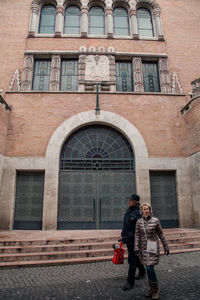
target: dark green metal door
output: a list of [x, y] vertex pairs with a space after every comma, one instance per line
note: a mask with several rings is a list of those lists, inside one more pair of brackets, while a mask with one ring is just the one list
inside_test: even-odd
[[175, 228], [179, 227], [178, 217], [177, 202], [176, 193], [175, 172], [169, 171], [151, 171], [150, 174], [151, 199], [152, 207], [154, 216], [159, 218], [163, 227], [166, 228]]
[[131, 193], [135, 192], [134, 155], [129, 142], [117, 131], [107, 126], [97, 125], [83, 127], [69, 137], [63, 146], [60, 159], [59, 193], [58, 208], [58, 229], [98, 229], [121, 228], [124, 213], [128, 203], [127, 198]]
[[40, 230], [42, 227], [43, 200], [44, 184], [44, 172], [17, 172], [16, 193], [15, 205], [14, 222], [14, 229], [29, 230], [36, 229]]

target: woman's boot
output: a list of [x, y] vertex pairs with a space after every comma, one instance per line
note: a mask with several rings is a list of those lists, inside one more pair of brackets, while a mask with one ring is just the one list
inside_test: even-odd
[[150, 281], [148, 281], [149, 286], [149, 290], [148, 291], [145, 295], [147, 297], [151, 297], [152, 296], [153, 288], [153, 283]]
[[152, 295], [152, 299], [159, 299], [159, 295], [158, 284], [159, 283], [155, 282], [153, 284], [152, 282], [153, 288]]

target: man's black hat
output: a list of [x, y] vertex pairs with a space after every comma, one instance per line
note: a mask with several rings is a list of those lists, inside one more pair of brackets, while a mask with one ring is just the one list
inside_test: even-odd
[[140, 201], [140, 196], [136, 194], [132, 194], [129, 199], [130, 200], [134, 200], [138, 202]]

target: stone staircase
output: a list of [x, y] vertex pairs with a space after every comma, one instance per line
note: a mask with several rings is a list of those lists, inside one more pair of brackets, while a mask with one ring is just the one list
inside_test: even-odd
[[[113, 256], [113, 251], [112, 244], [117, 242], [120, 237], [120, 230], [96, 230], [84, 231], [56, 231], [52, 232], [38, 231], [20, 231], [0, 232], [0, 267], [38, 266], [47, 265], [72, 264], [79, 263], [96, 262], [100, 261], [111, 260]], [[179, 228], [175, 229], [166, 229], [164, 230], [171, 254], [175, 253], [195, 251], [200, 251], [200, 230], [194, 229], [188, 229]], [[163, 254], [162, 247], [161, 245], [161, 254]], [[125, 256], [127, 258], [127, 250]]]

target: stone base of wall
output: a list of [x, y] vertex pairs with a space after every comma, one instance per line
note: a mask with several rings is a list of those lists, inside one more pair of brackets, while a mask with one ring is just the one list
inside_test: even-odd
[[194, 220], [195, 226], [196, 228], [200, 228], [200, 152], [194, 154], [188, 159], [190, 159], [191, 173], [191, 178], [192, 192], [192, 196], [194, 215]]

